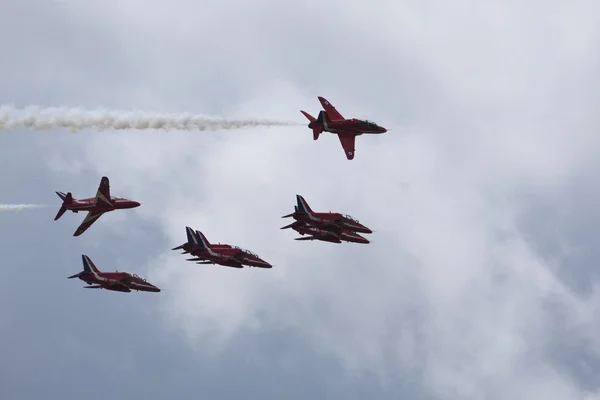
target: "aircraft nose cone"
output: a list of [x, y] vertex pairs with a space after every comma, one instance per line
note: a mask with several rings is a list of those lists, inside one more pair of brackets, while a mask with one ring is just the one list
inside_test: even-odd
[[138, 207], [142, 204], [140, 203], [135, 201], [133, 202], [132, 203], [134, 208], [137, 207]]

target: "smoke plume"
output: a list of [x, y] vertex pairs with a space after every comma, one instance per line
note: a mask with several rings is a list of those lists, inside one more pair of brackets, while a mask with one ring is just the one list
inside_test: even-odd
[[57, 128], [68, 128], [73, 132], [86, 129], [105, 130], [158, 130], [203, 131], [228, 130], [255, 127], [278, 127], [300, 125], [297, 123], [281, 121], [253, 119], [239, 120], [216, 118], [187, 114], [163, 114], [109, 110], [88, 110], [80, 108], [54, 107], [44, 108], [37, 106], [29, 106], [22, 109], [18, 109], [11, 105], [0, 105], [0, 131], [10, 131], [18, 129], [46, 130]]
[[14, 212], [23, 210], [28, 209], [32, 209], [43, 208], [50, 207], [47, 205], [25, 204], [0, 204], [0, 212]]

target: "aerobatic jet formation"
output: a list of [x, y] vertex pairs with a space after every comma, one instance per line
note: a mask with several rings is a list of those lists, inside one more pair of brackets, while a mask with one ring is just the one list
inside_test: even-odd
[[315, 118], [303, 110], [300, 111], [310, 122], [307, 126], [312, 129], [314, 140], [317, 140], [322, 132], [328, 132], [337, 134], [348, 160], [353, 160], [355, 153], [355, 137], [364, 134], [379, 134], [387, 132], [387, 129], [382, 127], [371, 121], [358, 119], [354, 118], [350, 119], [345, 119], [336, 109], [331, 103], [324, 98], [319, 96], [318, 98], [322, 105], [325, 111], [320, 111], [318, 117]]
[[197, 230], [195, 231], [190, 227], [186, 227], [187, 242], [171, 250], [184, 250], [181, 254], [190, 254], [196, 257], [188, 259], [186, 261], [196, 261], [197, 264], [212, 264], [226, 266], [236, 268], [241, 268], [245, 265], [249, 267], [268, 268], [272, 268], [272, 265], [262, 259], [256, 254], [248, 250], [226, 244], [210, 244], [203, 233]]
[[[295, 211], [281, 218], [293, 218], [290, 224], [279, 229], [292, 229], [300, 235], [294, 239], [300, 241], [320, 241], [339, 244], [343, 242], [367, 244], [372, 243], [362, 235], [374, 232], [351, 216], [335, 212], [314, 212], [301, 194], [296, 194]], [[240, 269], [247, 267], [270, 269], [274, 266], [252, 251], [228, 244], [211, 244], [202, 232], [186, 226], [187, 241], [182, 245], [172, 248], [190, 256], [186, 260], [198, 264], [223, 266]], [[300, 111], [309, 121], [308, 127], [312, 130], [315, 142], [324, 131], [337, 135], [348, 161], [355, 158], [355, 145], [356, 137], [365, 134], [383, 134], [389, 130], [371, 121], [354, 118], [347, 119], [325, 98], [317, 96], [322, 108], [316, 118], [301, 109]], [[111, 196], [109, 177], [102, 176], [94, 197], [75, 199], [71, 193], [56, 192], [62, 203], [53, 221], [59, 220], [68, 210], [74, 213], [85, 212], [85, 217], [72, 236], [80, 236], [85, 232], [105, 213], [121, 209], [132, 209], [141, 206], [140, 202], [124, 198]], [[159, 288], [135, 274], [124, 272], [101, 272], [87, 255], [82, 254], [83, 270], [67, 279], [77, 278], [87, 284], [84, 288], [109, 290], [128, 293], [133, 291], [162, 292]]]
[[78, 278], [90, 285], [83, 288], [100, 289], [104, 289], [113, 291], [130, 292], [133, 290], [151, 292], [160, 292], [161, 290], [135, 274], [130, 274], [126, 272], [103, 272], [99, 271], [90, 258], [86, 255], [82, 255], [83, 265], [84, 270], [74, 275], [68, 277], [67, 279]]
[[139, 207], [141, 203], [134, 201], [116, 197], [111, 197], [109, 179], [106, 177], [102, 177], [95, 197], [82, 199], [74, 199], [70, 191], [66, 194], [62, 192], [56, 192], [63, 202], [54, 220], [58, 220], [67, 210], [77, 213], [80, 211], [89, 212], [79, 227], [78, 227], [73, 236], [79, 236], [84, 232], [105, 213], [119, 209], [129, 209]]

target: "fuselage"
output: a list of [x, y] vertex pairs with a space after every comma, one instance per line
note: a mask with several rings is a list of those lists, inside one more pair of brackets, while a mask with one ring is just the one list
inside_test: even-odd
[[370, 121], [355, 119], [345, 119], [347, 120], [323, 121], [323, 130], [327, 132], [336, 133], [352, 133], [356, 135], [369, 134], [381, 134], [387, 132], [386, 128], [381, 127]]
[[247, 265], [255, 267], [268, 268], [272, 268], [272, 265], [262, 259], [255, 254], [237, 247], [233, 247], [229, 245], [219, 244], [214, 245], [212, 244], [207, 248], [196, 247], [188, 252], [197, 257], [212, 261], [219, 264], [231, 266], [243, 265]]
[[312, 235], [318, 240], [326, 241], [336, 243], [341, 243], [342, 241], [358, 243], [369, 244], [368, 240], [354, 232], [347, 230], [338, 230], [322, 229], [312, 226], [308, 226], [302, 223], [294, 223], [291, 228], [302, 235]]
[[372, 230], [352, 219], [346, 217], [338, 213], [310, 213], [295, 212], [292, 217], [297, 221], [304, 222], [317, 227], [329, 229], [334, 229], [335, 226], [341, 231], [345, 229], [362, 233], [372, 233]]
[[[132, 290], [155, 292], [160, 292], [160, 289], [137, 276], [124, 272], [92, 272], [82, 271], [79, 276], [79, 279], [89, 284], [95, 284], [102, 285], [105, 289], [117, 291], [128, 292]], [[108, 287], [106, 286], [117, 282], [124, 282], [129, 288], [124, 287], [120, 285], [116, 285], [112, 287]]]
[[104, 202], [99, 202], [96, 205], [96, 198], [77, 199], [73, 199], [70, 204], [65, 204], [65, 207], [69, 210], [77, 212], [78, 211], [110, 211], [118, 209], [129, 209], [139, 207], [140, 203], [132, 200], [121, 198], [111, 197], [112, 206], [107, 204]]

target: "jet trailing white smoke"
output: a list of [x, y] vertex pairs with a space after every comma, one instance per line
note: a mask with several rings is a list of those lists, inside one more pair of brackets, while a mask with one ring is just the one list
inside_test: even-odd
[[14, 212], [23, 210], [28, 209], [45, 208], [50, 206], [45, 205], [27, 204], [0, 204], [0, 212]]
[[203, 131], [228, 130], [255, 127], [277, 127], [299, 125], [291, 122], [254, 119], [238, 120], [215, 118], [186, 114], [163, 114], [109, 110], [88, 110], [80, 108], [54, 107], [44, 108], [37, 106], [30, 106], [20, 109], [10, 105], [0, 105], [0, 131], [10, 131], [20, 129], [47, 130], [55, 128], [68, 128], [73, 132], [86, 129], [105, 130], [158, 130]]

